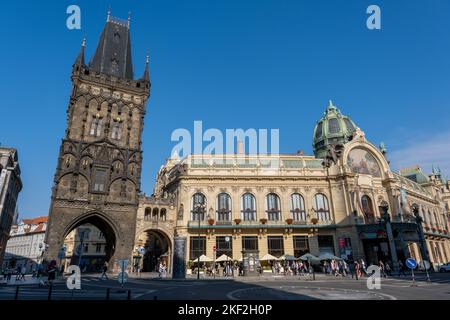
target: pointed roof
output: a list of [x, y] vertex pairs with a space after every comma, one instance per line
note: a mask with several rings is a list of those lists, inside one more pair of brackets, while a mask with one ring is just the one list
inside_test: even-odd
[[147, 53], [146, 57], [146, 61], [144, 73], [142, 77], [143, 80], [148, 82], [150, 81], [149, 78], [149, 54]]
[[84, 65], [85, 61], [84, 63], [85, 50], [86, 38], [83, 38], [82, 45], [79, 53], [76, 59], [75, 64], [76, 65]]
[[133, 72], [131, 52], [131, 44], [129, 28], [130, 28], [130, 17], [126, 20], [119, 19], [110, 15], [110, 11], [108, 11], [108, 16], [94, 55], [90, 64], [90, 66], [93, 71], [113, 76], [120, 78], [133, 79]]

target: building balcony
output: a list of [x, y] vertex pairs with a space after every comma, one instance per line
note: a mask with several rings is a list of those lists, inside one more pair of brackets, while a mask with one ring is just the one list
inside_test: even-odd
[[[268, 220], [264, 223], [259, 220], [241, 220], [237, 225], [236, 221], [215, 221], [211, 224], [206, 220], [204, 221], [200, 221], [200, 228], [214, 228], [218, 229], [227, 228], [285, 228], [287, 227], [297, 229], [307, 229], [315, 227], [316, 228], [331, 227], [335, 226], [334, 222], [330, 220], [324, 221], [319, 221], [315, 224], [308, 221], [293, 221], [290, 225], [284, 220]], [[197, 229], [199, 228], [199, 221], [188, 221], [188, 228]]]

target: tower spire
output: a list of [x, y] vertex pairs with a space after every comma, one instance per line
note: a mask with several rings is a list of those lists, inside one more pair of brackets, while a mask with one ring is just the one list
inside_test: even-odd
[[149, 81], [149, 53], [147, 49], [146, 60], [144, 74], [142, 78], [144, 79], [142, 80]]
[[84, 64], [85, 63], [84, 60], [85, 47], [86, 41], [86, 36], [85, 36], [82, 41], [82, 43], [80, 51], [75, 62], [75, 64], [80, 66]]
[[109, 22], [110, 21], [111, 13], [111, 8], [109, 5], [107, 14], [107, 18], [106, 22]]

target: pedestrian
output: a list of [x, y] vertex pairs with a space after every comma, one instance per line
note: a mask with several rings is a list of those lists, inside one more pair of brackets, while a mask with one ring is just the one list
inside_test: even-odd
[[385, 263], [385, 268], [387, 275], [387, 276], [391, 276], [391, 268], [388, 262]]
[[56, 261], [54, 260], [52, 260], [49, 265], [48, 268], [47, 272], [48, 274], [48, 284], [52, 285], [54, 280], [55, 280], [56, 274]]
[[107, 275], [108, 266], [106, 260], [104, 264], [104, 266], [103, 264], [101, 279], [107, 278], [105, 279], [107, 280], [109, 279]]
[[26, 268], [27, 270], [26, 265], [23, 265], [20, 270], [20, 278], [18, 279], [25, 281], [26, 270]]
[[360, 270], [362, 271], [361, 276], [362, 274], [367, 275], [367, 273], [366, 264], [362, 258], [360, 260]]
[[381, 259], [379, 262], [380, 276], [385, 278], [387, 277], [386, 272], [385, 265]]
[[361, 265], [360, 264], [358, 261], [355, 261], [355, 266], [356, 276], [356, 280], [357, 280], [362, 277]]

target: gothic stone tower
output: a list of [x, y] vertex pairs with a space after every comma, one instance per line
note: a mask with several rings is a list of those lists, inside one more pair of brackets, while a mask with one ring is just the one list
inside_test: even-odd
[[55, 176], [49, 213], [49, 223], [46, 239], [47, 249], [45, 256], [49, 259], [56, 259], [66, 236], [73, 229], [86, 223], [91, 223], [102, 231], [107, 241], [106, 255], [111, 267], [118, 259], [129, 259], [134, 245], [136, 218], [140, 188], [142, 157], [141, 138], [150, 86], [147, 56], [144, 75], [139, 79], [133, 79], [130, 37], [130, 21], [113, 18], [109, 14], [93, 58], [87, 66], [84, 61], [85, 40], [72, 69], [72, 91], [67, 111], [67, 129], [61, 145]]

